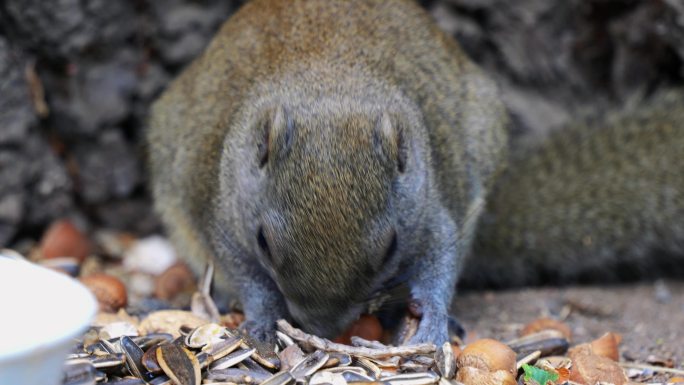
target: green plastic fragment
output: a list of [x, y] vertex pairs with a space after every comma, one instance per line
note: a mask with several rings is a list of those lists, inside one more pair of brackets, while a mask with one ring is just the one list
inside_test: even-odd
[[560, 376], [556, 373], [544, 370], [527, 364], [523, 364], [522, 367], [524, 371], [524, 381], [526, 384], [530, 384], [530, 380], [539, 385], [547, 385], [547, 383], [555, 384], [559, 377]]

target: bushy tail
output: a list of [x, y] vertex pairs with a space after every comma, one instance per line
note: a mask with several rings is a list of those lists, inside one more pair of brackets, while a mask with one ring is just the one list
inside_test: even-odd
[[663, 93], [635, 111], [608, 117], [599, 125], [582, 123], [562, 130], [532, 152], [512, 155], [509, 168], [499, 181], [489, 197], [486, 213], [480, 221], [472, 254], [460, 279], [465, 286], [510, 286], [528, 284], [623, 280], [669, 273], [684, 277], [684, 89]]

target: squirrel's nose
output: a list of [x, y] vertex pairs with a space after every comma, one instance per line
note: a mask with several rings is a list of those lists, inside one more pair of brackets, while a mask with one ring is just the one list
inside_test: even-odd
[[306, 332], [327, 338], [334, 338], [340, 335], [345, 329], [347, 325], [351, 323], [358, 315], [355, 314], [354, 309], [349, 308], [347, 309], [336, 308], [332, 309], [307, 309], [292, 303], [288, 303], [288, 309], [292, 317], [299, 325]]

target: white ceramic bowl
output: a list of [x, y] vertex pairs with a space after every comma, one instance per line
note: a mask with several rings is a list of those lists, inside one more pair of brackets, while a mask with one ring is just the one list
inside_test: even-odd
[[88, 289], [70, 277], [25, 261], [6, 258], [7, 253], [0, 252], [0, 385], [55, 385], [61, 383], [64, 360], [73, 343], [73, 338], [85, 331], [97, 309], [96, 301]]

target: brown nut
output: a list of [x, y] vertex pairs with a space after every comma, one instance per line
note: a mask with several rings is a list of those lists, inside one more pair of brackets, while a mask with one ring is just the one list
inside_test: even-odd
[[610, 332], [604, 334], [599, 339], [593, 340], [590, 344], [593, 354], [609, 358], [615, 361], [619, 361], [619, 351], [618, 346], [622, 339], [621, 335], [614, 333]]
[[582, 349], [571, 351], [572, 366], [569, 375], [569, 380], [575, 382], [583, 384], [610, 383], [616, 385], [622, 385], [628, 382], [623, 369], [614, 361], [606, 357], [593, 354], [591, 354], [590, 349]]
[[335, 339], [335, 342], [351, 345], [351, 336], [357, 336], [367, 340], [376, 341], [380, 341], [383, 336], [383, 328], [376, 316], [364, 314], [359, 317], [343, 334]]
[[565, 338], [569, 341], [571, 341], [572, 333], [570, 328], [565, 324], [561, 322], [548, 318], [539, 318], [525, 325], [520, 334], [520, 336], [524, 336], [532, 334], [540, 331], [549, 329], [558, 331], [562, 333]]
[[457, 359], [457, 367], [461, 368], [470, 367], [476, 368], [491, 372], [502, 370], [506, 371], [511, 374], [516, 373], [516, 354], [510, 347], [498, 341], [491, 339], [481, 339], [467, 345], [460, 354]]
[[193, 274], [187, 266], [184, 263], [180, 262], [171, 266], [155, 279], [155, 286], [154, 293], [157, 298], [164, 300], [170, 300], [176, 297], [180, 293], [184, 291], [189, 291], [193, 289], [195, 285], [195, 279]]
[[456, 381], [460, 382], [466, 385], [514, 385], [517, 383], [514, 375], [506, 370], [500, 370], [493, 372], [491, 372], [473, 367], [464, 367], [459, 369], [456, 375]]
[[91, 248], [90, 240], [69, 220], [59, 220], [51, 224], [42, 237], [40, 244], [40, 253], [43, 258], [48, 259], [62, 257], [72, 257], [81, 262], [90, 254]]
[[125, 285], [116, 277], [110, 275], [99, 273], [83, 277], [79, 280], [95, 295], [99, 303], [100, 311], [113, 313], [126, 306], [127, 304], [127, 293]]
[[350, 336], [357, 336], [366, 339], [366, 340], [377, 341], [381, 339], [383, 334], [383, 329], [377, 317], [372, 315], [361, 315], [359, 319], [353, 323], [349, 330]]

